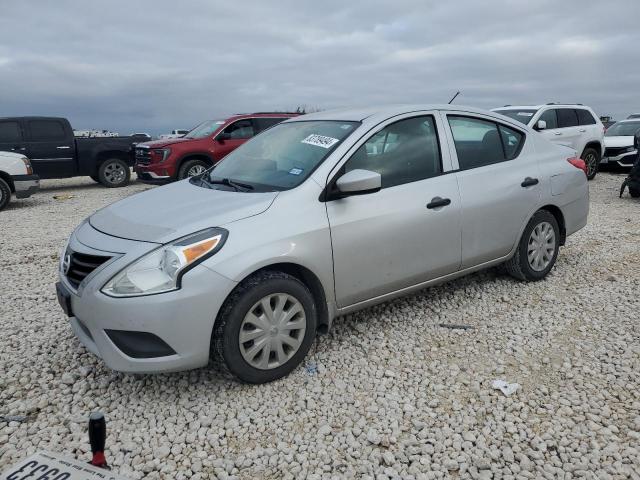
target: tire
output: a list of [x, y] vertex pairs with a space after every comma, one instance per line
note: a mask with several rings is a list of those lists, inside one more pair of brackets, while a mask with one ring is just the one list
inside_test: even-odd
[[[224, 369], [243, 382], [257, 384], [269, 382], [286, 376], [300, 364], [308, 352], [316, 336], [317, 311], [312, 295], [306, 286], [295, 277], [278, 271], [263, 271], [246, 279], [229, 296], [220, 310], [212, 336], [210, 357]], [[272, 329], [268, 334], [265, 329], [251, 328], [258, 324], [249, 319], [264, 319], [263, 301], [277, 312], [280, 305], [285, 317], [296, 311], [291, 320], [287, 320], [289, 326], [297, 325], [299, 328], [280, 329], [267, 319], [267, 328]], [[245, 332], [247, 340], [241, 346], [240, 339], [240, 332]], [[290, 342], [297, 343], [297, 349], [290, 346]], [[281, 359], [276, 351], [279, 342]], [[289, 337], [288, 341], [277, 341], [284, 337]], [[262, 362], [266, 362], [259, 368], [255, 366]], [[256, 346], [255, 355], [250, 350]], [[247, 358], [253, 358], [252, 364]], [[304, 324], [304, 332], [300, 326]]]
[[[557, 222], [554, 216], [549, 212], [545, 210], [539, 210], [533, 216], [528, 223], [519, 242], [517, 249], [513, 257], [505, 263], [506, 270], [514, 278], [525, 281], [538, 281], [543, 279], [553, 267], [556, 261], [559, 250], [560, 242], [560, 230]], [[532, 240], [533, 234], [537, 227], [541, 227], [536, 232], [542, 236], [545, 230], [553, 232], [553, 249], [552, 253], [543, 247], [539, 252], [544, 252], [540, 256], [536, 255], [536, 251], [532, 252], [533, 260], [529, 258], [529, 247]], [[537, 259], [540, 259], [540, 263], [536, 267]]]
[[202, 173], [209, 168], [209, 164], [202, 160], [196, 159], [192, 159], [184, 162], [180, 167], [178, 173], [178, 180], [182, 180]]
[[125, 186], [129, 183], [131, 174], [130, 169], [126, 162], [120, 159], [112, 158], [104, 161], [100, 166], [98, 172], [98, 181], [104, 186], [108, 188], [117, 188]]
[[639, 198], [640, 196], [640, 189], [633, 187], [630, 186], [629, 189], [629, 193], [632, 198]]
[[4, 179], [0, 178], [0, 211], [4, 209], [9, 203], [11, 199], [11, 191], [10, 187]]
[[582, 154], [581, 158], [584, 160], [587, 167], [587, 176], [588, 180], [592, 180], [596, 175], [599, 169], [599, 164], [601, 159], [598, 151], [592, 148], [586, 148]]

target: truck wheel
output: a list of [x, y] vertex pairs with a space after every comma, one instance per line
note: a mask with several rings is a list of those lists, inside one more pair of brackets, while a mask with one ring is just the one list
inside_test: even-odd
[[9, 204], [11, 196], [11, 190], [9, 186], [6, 181], [0, 178], [0, 210], [2, 210]]
[[595, 149], [591, 148], [586, 148], [583, 153], [581, 157], [584, 161], [587, 167], [587, 176], [588, 180], [592, 180], [596, 175], [598, 171], [600, 161], [600, 157], [598, 153]]
[[640, 196], [640, 188], [631, 187], [630, 185], [629, 190], [630, 196], [633, 198], [639, 198]]
[[117, 159], [107, 159], [100, 165], [98, 173], [98, 182], [108, 188], [114, 188], [126, 186], [129, 182], [131, 173], [128, 165], [123, 160]]
[[189, 160], [183, 163], [180, 168], [178, 174], [178, 180], [181, 180], [204, 173], [209, 166], [205, 161], [196, 159], [192, 159], [194, 160]]

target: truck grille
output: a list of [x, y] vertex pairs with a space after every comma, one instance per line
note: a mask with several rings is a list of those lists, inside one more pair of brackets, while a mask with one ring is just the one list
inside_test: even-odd
[[148, 147], [136, 146], [135, 151], [135, 157], [136, 163], [145, 165], [151, 163], [150, 149]]
[[66, 254], [70, 257], [64, 261], [68, 261], [68, 268], [65, 264], [65, 274], [70, 284], [77, 288], [83, 280], [97, 268], [111, 258], [107, 256], [101, 256], [77, 253], [69, 250]]

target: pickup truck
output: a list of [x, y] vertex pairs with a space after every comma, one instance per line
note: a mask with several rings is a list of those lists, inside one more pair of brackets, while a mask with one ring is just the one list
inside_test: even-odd
[[139, 142], [140, 138], [128, 137], [86, 138], [76, 138], [68, 120], [64, 118], [52, 117], [37, 117], [12, 117], [0, 118], [0, 151], [8, 151], [18, 153], [29, 157], [34, 171], [41, 179], [64, 178], [79, 176], [89, 176], [95, 181], [107, 187], [122, 187], [129, 183], [131, 173], [130, 168], [134, 164], [133, 144]]
[[10, 202], [12, 194], [18, 199], [27, 198], [37, 191], [39, 187], [39, 180], [38, 176], [33, 174], [33, 170], [29, 159], [23, 155], [12, 152], [6, 152], [0, 151], [0, 210], [4, 209]]

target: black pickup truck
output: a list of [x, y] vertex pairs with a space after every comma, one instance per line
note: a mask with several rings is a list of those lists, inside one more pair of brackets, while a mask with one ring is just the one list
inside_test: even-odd
[[134, 164], [133, 145], [141, 140], [134, 137], [110, 137], [76, 138], [68, 120], [64, 118], [50, 117], [0, 117], [0, 151], [11, 151], [24, 154], [30, 159], [34, 171], [41, 179], [64, 178], [79, 176], [88, 176], [107, 187], [121, 187], [129, 182], [131, 173], [130, 168]]

